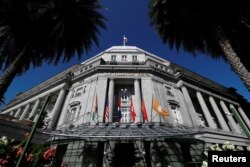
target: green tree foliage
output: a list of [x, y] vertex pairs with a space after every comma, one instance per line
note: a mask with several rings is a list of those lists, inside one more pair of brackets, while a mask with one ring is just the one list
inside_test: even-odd
[[250, 89], [250, 62], [248, 56], [250, 52], [248, 45], [250, 42], [250, 1], [248, 0], [229, 1], [225, 0], [207, 0], [203, 1], [195, 0], [151, 0], [149, 5], [150, 9], [150, 16], [152, 24], [155, 27], [163, 42], [168, 44], [171, 48], [176, 47], [178, 50], [181, 46], [187, 51], [194, 53], [192, 54], [205, 53], [213, 58], [217, 58], [221, 57], [227, 61], [244, 82], [249, 91]]
[[102, 7], [99, 0], [18, 0], [2, 0], [0, 3], [0, 67], [3, 71], [3, 75], [0, 79], [0, 100], [16, 75], [24, 72], [29, 69], [30, 66], [39, 67], [44, 62], [58, 64], [61, 60], [65, 62], [69, 61], [77, 52], [79, 58], [86, 52], [88, 52], [93, 44], [98, 45], [98, 39], [97, 38], [100, 33], [99, 28], [106, 28], [104, 23], [105, 19], [100, 13]]

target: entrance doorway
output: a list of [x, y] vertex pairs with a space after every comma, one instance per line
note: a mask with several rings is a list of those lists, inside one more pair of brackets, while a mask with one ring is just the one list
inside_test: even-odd
[[135, 164], [135, 152], [134, 143], [117, 143], [115, 144], [114, 155], [114, 166], [117, 167], [133, 167]]

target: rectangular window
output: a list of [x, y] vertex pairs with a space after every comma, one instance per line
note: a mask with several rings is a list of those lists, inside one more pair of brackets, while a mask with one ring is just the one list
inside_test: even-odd
[[132, 61], [137, 61], [137, 56], [135, 55], [132, 56]]
[[125, 123], [129, 123], [130, 121], [130, 108], [128, 107], [123, 107], [121, 108], [122, 114], [121, 122]]
[[77, 107], [73, 107], [75, 108], [72, 108], [68, 110], [67, 109], [67, 113], [64, 120], [64, 124], [72, 124], [74, 122], [74, 118], [76, 113]]
[[81, 96], [81, 95], [83, 91], [83, 87], [79, 88], [78, 88], [75, 93], [75, 97]]
[[111, 55], [111, 61], [116, 61], [116, 55]]
[[174, 96], [172, 88], [168, 86], [165, 86], [166, 94], [169, 96]]
[[122, 55], [122, 61], [126, 61], [127, 60], [127, 56], [126, 55]]

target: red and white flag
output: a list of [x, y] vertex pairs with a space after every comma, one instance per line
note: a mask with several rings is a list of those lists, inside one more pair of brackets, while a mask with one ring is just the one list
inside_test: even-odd
[[104, 113], [104, 122], [109, 122], [109, 105], [108, 98], [106, 101]]
[[130, 111], [132, 122], [135, 122], [136, 113], [133, 105], [132, 96], [130, 99]]
[[143, 117], [143, 119], [144, 121], [148, 121], [148, 118], [145, 104], [143, 98], [142, 101], [141, 106]]

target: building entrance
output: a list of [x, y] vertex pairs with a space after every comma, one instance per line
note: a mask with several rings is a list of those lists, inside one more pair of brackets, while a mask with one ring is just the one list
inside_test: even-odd
[[117, 167], [133, 167], [135, 164], [135, 152], [134, 143], [117, 143], [115, 144], [114, 155], [114, 166]]
[[116, 90], [117, 98], [116, 102], [116, 106], [120, 106], [121, 114], [121, 120], [120, 118], [119, 122], [126, 123], [130, 123], [131, 121], [131, 114], [130, 107], [132, 99], [133, 93], [133, 86], [125, 85], [119, 85]]

